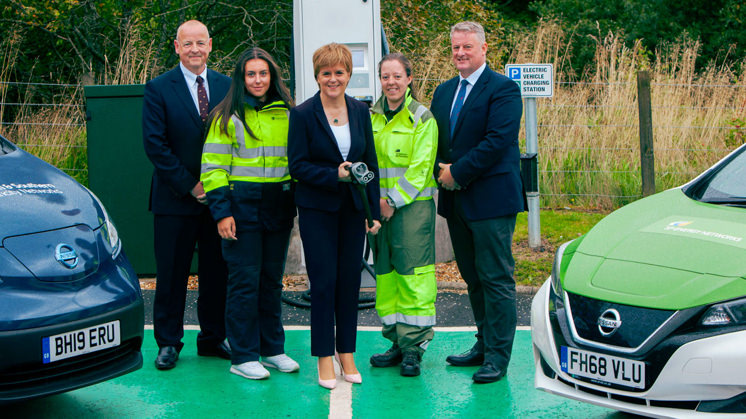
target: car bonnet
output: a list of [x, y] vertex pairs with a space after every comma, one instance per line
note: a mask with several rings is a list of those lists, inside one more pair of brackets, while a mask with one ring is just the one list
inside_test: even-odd
[[87, 190], [73, 179], [58, 169], [20, 149], [0, 157], [0, 240], [5, 240], [9, 237], [59, 229], [75, 225], [86, 225], [92, 229], [98, 228], [103, 223], [103, 214]]
[[578, 247], [565, 273], [564, 289], [590, 297], [628, 304], [667, 309], [680, 309], [746, 295], [746, 209], [706, 204], [690, 199], [679, 189], [673, 189], [633, 203], [611, 214], [593, 228]]

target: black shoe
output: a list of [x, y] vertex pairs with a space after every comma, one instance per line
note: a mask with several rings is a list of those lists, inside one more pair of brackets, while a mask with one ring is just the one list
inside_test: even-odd
[[400, 370], [400, 375], [409, 377], [416, 376], [420, 375], [421, 371], [420, 366], [420, 362], [421, 356], [419, 352], [415, 351], [408, 351], [403, 354], [403, 359], [401, 363]]
[[198, 356], [210, 356], [217, 357], [229, 360], [231, 359], [231, 349], [227, 339], [216, 346], [210, 346], [212, 347], [198, 345]]
[[372, 366], [377, 367], [388, 367], [395, 366], [402, 362], [402, 353], [400, 349], [397, 344], [393, 344], [393, 346], [384, 353], [375, 354], [370, 357], [370, 362]]
[[506, 369], [496, 367], [493, 363], [488, 361], [489, 362], [485, 362], [473, 376], [472, 378], [475, 383], [492, 383], [501, 380], [506, 374]]
[[179, 357], [179, 353], [177, 349], [173, 346], [165, 346], [161, 348], [160, 347], [158, 355], [155, 361], [155, 365], [157, 369], [162, 370], [166, 370], [174, 368]]
[[476, 350], [476, 345], [467, 351], [457, 355], [449, 355], [446, 359], [447, 362], [454, 366], [478, 366], [484, 364], [484, 352]]

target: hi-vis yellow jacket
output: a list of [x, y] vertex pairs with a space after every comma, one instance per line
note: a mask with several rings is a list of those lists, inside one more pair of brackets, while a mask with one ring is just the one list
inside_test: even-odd
[[238, 228], [249, 223], [261, 223], [272, 229], [278, 228], [278, 223], [284, 225], [296, 215], [287, 159], [288, 107], [281, 101], [275, 101], [261, 107], [245, 105], [245, 119], [257, 139], [251, 137], [238, 117], [234, 115], [229, 122], [227, 135], [219, 130], [220, 119], [216, 118], [211, 124], [203, 149], [200, 179], [203, 183], [213, 217], [216, 221], [229, 216], [235, 217]]
[[384, 113], [383, 101], [387, 99], [383, 95], [371, 109], [371, 117], [380, 174], [380, 183], [381, 197], [390, 197], [397, 209], [416, 200], [432, 199], [437, 189], [437, 184], [433, 175], [433, 171], [437, 150], [438, 131], [436, 122], [429, 110], [412, 98], [409, 89], [406, 91], [405, 106], [388, 123]]

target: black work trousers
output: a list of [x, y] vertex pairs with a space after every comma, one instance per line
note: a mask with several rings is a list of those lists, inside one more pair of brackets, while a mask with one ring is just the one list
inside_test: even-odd
[[265, 357], [277, 355], [284, 353], [285, 335], [281, 320], [281, 306], [282, 282], [291, 229], [275, 231], [260, 230], [252, 231], [237, 231], [237, 241], [222, 240], [223, 255], [228, 265], [229, 275], [226, 308], [226, 334], [232, 350], [231, 362], [235, 365], [251, 361], [258, 361], [260, 356]]

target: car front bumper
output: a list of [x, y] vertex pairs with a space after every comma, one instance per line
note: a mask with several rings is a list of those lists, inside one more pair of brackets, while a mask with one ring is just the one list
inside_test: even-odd
[[[531, 311], [531, 320], [535, 367], [535, 387], [547, 392], [613, 409], [652, 417], [671, 418], [698, 417], [734, 417], [733, 405], [742, 406], [746, 396], [746, 331], [723, 334], [686, 343], [675, 350], [653, 384], [645, 392], [624, 391], [578, 380], [561, 371], [559, 357], [553, 336], [549, 314], [550, 281], [546, 281], [534, 298]], [[729, 405], [727, 414], [711, 413], [723, 405]], [[741, 411], [742, 415], [746, 416], [746, 411]]]
[[[74, 321], [28, 329], [0, 332], [0, 347], [3, 355], [0, 359], [0, 403], [13, 402], [60, 393], [107, 380], [140, 369], [143, 361], [140, 349], [143, 341], [144, 308], [142, 297], [130, 304], [106, 313]], [[120, 342], [118, 346], [50, 363], [43, 363], [43, 353], [42, 342], [43, 338], [110, 322], [120, 320]]]

